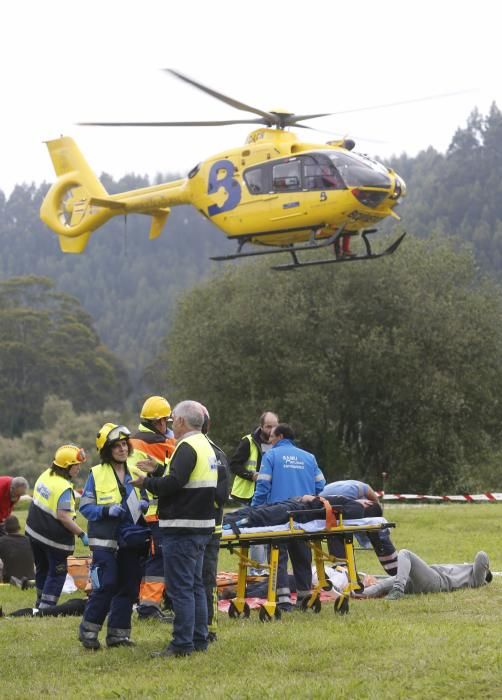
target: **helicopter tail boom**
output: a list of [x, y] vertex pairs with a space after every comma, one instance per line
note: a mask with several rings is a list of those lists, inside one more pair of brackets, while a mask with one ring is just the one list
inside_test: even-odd
[[40, 212], [41, 219], [59, 236], [61, 251], [69, 253], [81, 253], [85, 248], [93, 231], [118, 214], [143, 213], [152, 216], [152, 221], [149, 238], [153, 239], [159, 236], [170, 212], [170, 205], [183, 204], [189, 201], [185, 179], [113, 195], [108, 193], [88, 164], [73, 140], [67, 136], [62, 138], [47, 142], [49, 153], [58, 178], [45, 197]]

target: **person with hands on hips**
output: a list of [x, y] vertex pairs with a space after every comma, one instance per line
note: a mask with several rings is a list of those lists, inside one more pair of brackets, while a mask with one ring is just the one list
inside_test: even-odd
[[107, 423], [98, 432], [96, 443], [101, 463], [91, 468], [80, 502], [80, 512], [88, 521], [89, 545], [92, 551], [91, 577], [92, 591], [79, 628], [79, 639], [85, 648], [97, 650], [100, 646], [98, 635], [108, 615], [106, 643], [108, 647], [134, 646], [134, 642], [130, 639], [132, 608], [137, 599], [141, 577], [142, 559], [147, 554], [150, 532], [142, 515], [148, 510], [148, 499], [145, 491], [134, 487], [127, 464], [127, 460], [133, 449], [129, 439], [131, 433], [126, 426]]
[[56, 606], [66, 578], [68, 556], [73, 553], [75, 546], [75, 536], [81, 537], [83, 543], [87, 545], [87, 535], [75, 521], [76, 516], [75, 501], [72, 480], [78, 475], [81, 463], [85, 461], [86, 457], [84, 450], [74, 445], [63, 445], [56, 451], [52, 465], [41, 474], [36, 483], [26, 523], [25, 532], [29, 536], [35, 563], [35, 577], [37, 593], [36, 609]]

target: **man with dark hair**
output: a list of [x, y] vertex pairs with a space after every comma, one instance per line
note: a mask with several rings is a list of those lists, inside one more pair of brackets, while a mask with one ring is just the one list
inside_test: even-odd
[[[314, 455], [297, 447], [294, 442], [294, 432], [288, 424], [280, 423], [271, 430], [270, 441], [272, 448], [263, 458], [257, 480], [255, 493], [251, 505], [256, 506], [274, 503], [306, 494], [317, 495], [322, 491], [326, 482]], [[302, 600], [311, 595], [312, 576], [311, 565], [311, 553], [307, 543], [300, 541], [293, 541], [288, 544], [280, 546], [277, 585], [278, 607], [285, 612], [292, 610], [287, 569], [288, 553], [291, 559], [297, 586], [297, 597], [299, 607]]]
[[[271, 448], [270, 441], [271, 430], [280, 422], [276, 413], [269, 411], [265, 411], [260, 415], [259, 426], [251, 433], [243, 436], [229, 462], [230, 471], [235, 475], [230, 496], [231, 500], [244, 505], [250, 504], [254, 494], [255, 486], [263, 455]], [[263, 545], [251, 545], [250, 550], [250, 558], [260, 563], [267, 563], [267, 548]], [[250, 575], [259, 575], [265, 572], [262, 568], [250, 568]]]
[[[353, 499], [365, 499], [368, 503], [368, 507], [373, 506], [380, 510], [378, 515], [382, 515], [378, 500], [378, 496], [369, 484], [356, 480], [341, 480], [327, 484], [321, 493], [321, 497], [342, 496]], [[388, 575], [392, 576], [396, 574], [398, 553], [391, 541], [388, 530], [384, 530], [357, 537], [361, 545], [367, 547], [371, 544], [382, 566]], [[342, 559], [344, 555], [344, 542], [340, 537], [334, 536], [328, 539], [329, 553]]]
[[11, 514], [5, 521], [5, 527], [6, 535], [0, 539], [0, 559], [3, 563], [3, 583], [9, 583], [12, 576], [20, 580], [34, 580], [34, 560], [29, 538], [24, 535], [20, 532], [20, 526], [18, 518]]

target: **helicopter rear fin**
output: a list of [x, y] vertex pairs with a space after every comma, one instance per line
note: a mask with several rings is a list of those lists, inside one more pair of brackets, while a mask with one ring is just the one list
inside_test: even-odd
[[47, 147], [57, 176], [60, 177], [69, 173], [78, 174], [78, 179], [90, 194], [97, 196], [107, 196], [107, 191], [94, 173], [81, 153], [78, 147], [72, 138], [68, 137], [61, 137], [61, 138], [46, 142]]
[[157, 238], [161, 233], [170, 212], [169, 208], [158, 210], [152, 214], [152, 221], [149, 234], [149, 239], [152, 240]]
[[91, 235], [91, 232], [75, 237], [71, 238], [66, 236], [59, 236], [59, 244], [62, 252], [67, 253], [78, 254], [84, 251]]

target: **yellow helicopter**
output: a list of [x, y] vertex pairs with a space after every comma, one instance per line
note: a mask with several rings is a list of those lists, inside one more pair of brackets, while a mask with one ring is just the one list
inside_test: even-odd
[[[82, 155], [72, 138], [64, 137], [46, 142], [58, 179], [49, 190], [41, 206], [40, 217], [59, 237], [61, 250], [66, 253], [82, 253], [92, 233], [114, 216], [136, 213], [152, 216], [149, 239], [159, 236], [173, 206], [190, 204], [238, 244], [236, 254], [213, 257], [216, 261], [287, 252], [293, 257], [291, 263], [276, 265], [273, 269], [291, 269], [312, 265], [358, 261], [378, 258], [393, 253], [404, 239], [405, 232], [382, 252], [374, 253], [368, 236], [376, 231], [374, 225], [389, 216], [399, 219], [393, 209], [407, 192], [403, 179], [391, 169], [368, 157], [354, 152], [354, 141], [346, 139], [324, 143], [305, 143], [285, 128], [293, 126], [310, 129], [299, 122], [329, 115], [325, 114], [296, 115], [282, 110], [263, 111], [217, 92], [176, 71], [166, 69], [174, 76], [235, 108], [256, 114], [256, 118], [218, 121], [166, 122], [91, 122], [89, 126], [213, 126], [233, 124], [258, 124], [263, 126], [251, 132], [243, 146], [229, 149], [205, 160], [193, 168], [186, 178], [117, 194], [109, 195]], [[333, 256], [303, 260], [297, 254], [332, 246]], [[360, 235], [364, 243], [364, 254], [355, 254], [350, 251], [350, 237]], [[245, 244], [259, 244], [260, 250], [242, 251]]]

